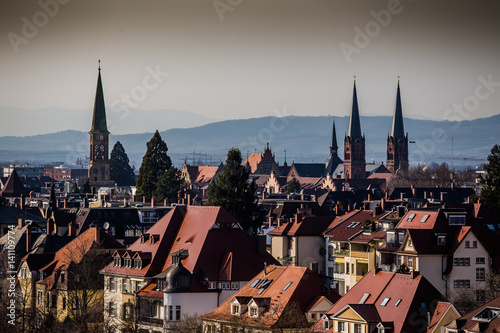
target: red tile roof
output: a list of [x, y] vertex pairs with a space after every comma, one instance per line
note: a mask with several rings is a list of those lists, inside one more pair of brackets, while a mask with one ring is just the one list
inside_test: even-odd
[[[276, 266], [269, 266], [252, 279], [249, 283], [242, 288], [215, 310], [201, 317], [206, 320], [219, 320], [232, 322], [233, 315], [231, 315], [231, 303], [235, 298], [242, 302], [249, 303], [252, 299], [258, 304], [264, 304], [267, 308], [256, 319], [248, 318], [245, 322], [249, 325], [254, 325], [262, 327], [273, 327], [278, 320], [286, 306], [292, 303], [297, 304], [302, 311], [305, 311], [313, 301], [317, 300], [318, 296], [324, 296], [332, 302], [337, 301], [340, 297], [336, 292], [331, 289], [322, 289], [324, 282], [320, 277], [306, 268], [293, 266], [284, 267]], [[270, 281], [266, 288], [259, 288], [260, 284], [266, 279]], [[255, 285], [251, 287], [258, 278], [259, 282]], [[249, 313], [242, 313], [241, 316], [247, 316]], [[285, 288], [290, 283], [286, 290]]]
[[[373, 221], [382, 218], [386, 213], [385, 211], [379, 214], [374, 217], [372, 210], [354, 210], [356, 211], [349, 212], [343, 215], [336, 217], [324, 234], [325, 236], [337, 241], [349, 241], [352, 237], [362, 233], [365, 220]], [[351, 224], [355, 222], [359, 222], [356, 226]]]
[[[373, 307], [375, 307], [381, 322], [392, 323], [394, 328], [394, 332], [418, 332], [421, 328], [414, 323], [422, 321], [427, 325], [427, 313], [429, 308], [437, 301], [444, 297], [422, 276], [413, 277], [410, 275], [372, 270], [367, 274], [344, 295], [327, 313], [328, 316], [332, 316], [348, 306], [356, 308], [366, 293], [369, 295], [363, 304], [367, 305], [372, 304], [371, 310], [367, 310], [363, 313], [367, 318], [374, 319], [374, 314]], [[313, 326], [313, 332], [324, 332], [322, 329], [322, 319]], [[383, 299], [387, 299], [386, 305], [381, 305]], [[425, 308], [421, 306], [425, 304]]]
[[268, 235], [277, 236], [282, 236], [286, 235], [291, 236], [322, 236], [323, 233], [331, 223], [334, 217], [328, 216], [316, 216], [312, 217], [304, 217], [302, 221], [298, 223], [289, 222], [284, 224], [279, 227], [268, 233]]
[[493, 308], [497, 310], [497, 312], [500, 307], [500, 296], [485, 304], [465, 315], [455, 320], [446, 326], [446, 328], [454, 329], [458, 329], [458, 331], [472, 332], [493, 333], [497, 333], [500, 326], [500, 317], [498, 316], [494, 317], [488, 321], [489, 320], [483, 319], [479, 319], [478, 316], [482, 311], [488, 312], [488, 308]]
[[243, 163], [243, 165], [249, 164], [251, 173], [253, 173], [256, 171], [258, 163], [260, 163], [262, 159], [262, 154], [260, 153], [250, 153]]

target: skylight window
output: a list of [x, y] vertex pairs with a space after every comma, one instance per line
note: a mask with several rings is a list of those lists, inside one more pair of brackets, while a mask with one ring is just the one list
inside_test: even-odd
[[417, 214], [411, 213], [413, 214], [410, 214], [407, 220], [407, 222], [411, 222], [415, 216]]
[[286, 291], [288, 288], [292, 283], [292, 281], [291, 281], [289, 282], [288, 282], [286, 286], [282, 289], [282, 291]]
[[494, 231], [495, 229], [494, 225], [492, 224], [487, 224], [487, 226], [489, 229]]
[[390, 299], [390, 297], [386, 297], [381, 303], [380, 305], [382, 306], [386, 306]]
[[421, 220], [420, 223], [425, 223], [426, 221], [430, 216], [429, 214], [425, 214]]
[[359, 300], [359, 304], [364, 304], [370, 295], [370, 293], [364, 293], [364, 294], [360, 301]]
[[264, 289], [260, 289], [258, 293], [259, 295], [263, 293]]
[[402, 299], [398, 299], [395, 304], [394, 306], [396, 307], [401, 303]]
[[251, 285], [250, 287], [253, 288], [260, 282], [260, 279], [256, 279]]

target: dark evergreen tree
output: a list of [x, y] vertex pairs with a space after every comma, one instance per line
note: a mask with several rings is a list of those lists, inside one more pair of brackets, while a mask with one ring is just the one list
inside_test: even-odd
[[294, 176], [287, 184], [287, 194], [300, 192], [301, 188], [300, 182]]
[[91, 190], [89, 179], [87, 179], [87, 180], [84, 184], [81, 191], [82, 194], [90, 194], [92, 192], [92, 188]]
[[155, 133], [147, 145], [147, 150], [143, 158], [142, 163], [139, 169], [139, 173], [136, 184], [137, 188], [136, 195], [139, 199], [143, 196], [149, 198], [153, 197], [157, 187], [157, 183], [162, 174], [172, 166], [171, 158], [167, 154], [168, 149], [166, 144], [162, 139], [158, 130]]
[[251, 231], [254, 236], [262, 224], [263, 219], [256, 195], [256, 185], [254, 179], [249, 183], [249, 170], [242, 165], [242, 159], [240, 149], [232, 148], [228, 152], [226, 161], [222, 173], [216, 175], [212, 180], [209, 185], [207, 196], [207, 204], [214, 206], [221, 206], [238, 221], [244, 230]]
[[111, 151], [109, 163], [110, 167], [110, 178], [114, 181], [120, 186], [130, 186], [135, 185], [135, 176], [132, 168], [129, 163], [129, 159], [122, 144], [118, 140]]
[[500, 210], [500, 145], [494, 145], [488, 158], [488, 163], [484, 165], [484, 169], [485, 173], [479, 176], [479, 182], [482, 186], [480, 197], [484, 203], [487, 208], [493, 209]]
[[171, 203], [173, 202], [177, 202], [178, 198], [178, 192], [182, 183], [181, 178], [181, 172], [176, 168], [172, 166], [166, 171], [161, 175], [156, 185], [156, 189], [154, 194], [156, 199], [160, 201], [166, 199]]

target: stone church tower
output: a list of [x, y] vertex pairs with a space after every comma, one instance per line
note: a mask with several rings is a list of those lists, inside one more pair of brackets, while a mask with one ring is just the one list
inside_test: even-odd
[[386, 167], [390, 172], [394, 173], [399, 169], [405, 172], [408, 171], [409, 162], [408, 161], [408, 134], [405, 135], [404, 129], [402, 109], [401, 101], [399, 79], [398, 81], [396, 103], [394, 113], [391, 133], [387, 140], [387, 158]]
[[344, 144], [344, 162], [343, 166], [344, 174], [344, 179], [366, 179], [365, 143], [365, 138], [361, 131], [360, 120], [357, 97], [356, 87], [356, 83], [354, 80], [353, 97], [352, 106], [349, 124], [349, 129], [348, 133], [345, 137]]
[[106, 116], [103, 92], [101, 79], [100, 64], [99, 69], [93, 116], [91, 129], [89, 133], [90, 135], [90, 161], [88, 175], [91, 187], [97, 188], [103, 186], [114, 186], [114, 182], [110, 180], [109, 155], [109, 132], [107, 129]]

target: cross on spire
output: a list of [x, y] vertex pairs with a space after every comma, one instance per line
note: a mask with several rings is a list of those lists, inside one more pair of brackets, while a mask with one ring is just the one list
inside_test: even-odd
[[99, 58], [98, 63], [98, 68], [99, 72], [101, 69], [100, 65], [101, 61]]

